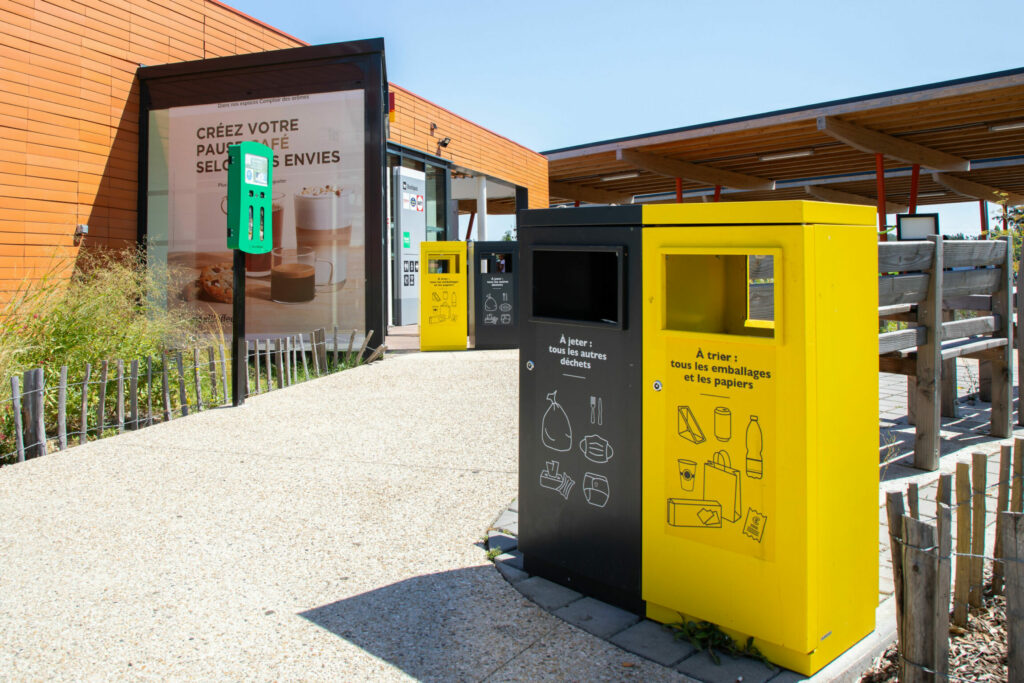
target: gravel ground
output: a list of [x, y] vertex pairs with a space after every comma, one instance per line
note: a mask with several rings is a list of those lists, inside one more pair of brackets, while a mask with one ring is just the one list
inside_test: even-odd
[[517, 450], [516, 351], [409, 354], [252, 399], [242, 408], [210, 411], [0, 470], [0, 679], [161, 679], [389, 680], [400, 678], [459, 680], [617, 679], [680, 680], [680, 675], [629, 654], [568, 625], [527, 601], [488, 564], [478, 543], [493, 517], [515, 495]]

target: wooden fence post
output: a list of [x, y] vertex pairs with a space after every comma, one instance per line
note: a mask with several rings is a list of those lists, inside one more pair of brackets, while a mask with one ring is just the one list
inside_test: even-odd
[[262, 393], [261, 386], [261, 375], [260, 352], [260, 348], [259, 339], [255, 339], [253, 343], [254, 349], [255, 364], [254, 368], [255, 386], [255, 393], [258, 394]]
[[300, 332], [297, 336], [298, 338], [297, 351], [301, 356], [303, 373], [304, 377], [303, 381], [308, 380], [310, 376], [308, 368], [307, 357], [303, 335]]
[[[999, 438], [1005, 438], [1012, 435], [1013, 411], [1013, 312], [1012, 292], [1013, 284], [1013, 256], [1010, 236], [1004, 236], [999, 239], [1005, 249], [1005, 257], [1000, 273], [999, 286], [991, 298], [992, 313], [998, 322], [999, 328], [992, 333], [994, 337], [1007, 339], [1007, 346], [992, 351], [996, 356], [988, 363], [991, 375], [991, 394], [990, 423], [992, 435]], [[979, 372], [982, 365], [979, 361]]]
[[162, 351], [162, 375], [163, 415], [163, 421], [169, 421], [172, 417], [169, 382], [168, 361], [168, 357], [166, 351]]
[[275, 340], [275, 362], [276, 372], [277, 388], [279, 389], [283, 388], [284, 384], [283, 355], [283, 341], [280, 337]]
[[917, 483], [910, 483], [907, 489], [907, 504], [910, 516], [915, 519], [920, 519], [919, 500], [919, 488]]
[[183, 356], [181, 350], [175, 353], [175, 359], [178, 372], [179, 398], [182, 416], [187, 416], [189, 413], [189, 407], [187, 398], [185, 378], [183, 367]]
[[88, 403], [89, 389], [88, 389], [91, 373], [91, 364], [87, 363], [85, 365], [84, 376], [82, 386], [80, 409], [80, 427], [79, 444], [82, 445], [88, 442]]
[[333, 329], [333, 357], [334, 371], [338, 370], [339, 355], [338, 357], [339, 350], [338, 347], [338, 326], [334, 324]]
[[147, 354], [147, 411], [146, 422], [147, 426], [153, 425], [153, 412], [152, 393], [153, 379], [152, 356]]
[[[214, 348], [212, 346], [207, 348], [209, 374], [211, 383], [211, 407], [217, 405], [217, 398], [218, 394], [217, 383], [217, 376]], [[225, 391], [228, 389], [225, 386]]]
[[982, 599], [984, 576], [984, 546], [985, 536], [987, 457], [984, 453], [972, 453], [972, 528], [971, 561], [969, 602], [971, 606], [980, 607], [982, 603]]
[[269, 338], [264, 341], [264, 364], [266, 371], [266, 383], [268, 392], [272, 390], [273, 386], [273, 374], [271, 360], [270, 340]]
[[283, 338], [284, 368], [286, 383], [288, 385], [292, 384], [290, 351], [290, 338], [288, 337]]
[[381, 344], [367, 359], [366, 363], [371, 363], [379, 359], [386, 352], [387, 348], [386, 344]]
[[371, 339], [373, 335], [373, 330], [368, 330], [364, 335], [364, 339], [359, 351], [358, 356], [356, 360], [357, 364], [362, 362]]
[[[903, 495], [898, 491], [886, 492], [886, 505], [891, 557], [895, 604], [897, 619], [897, 625], [902, 624], [903, 600], [903, 557], [901, 546], [902, 519], [905, 512]], [[903, 651], [902, 632], [898, 626], [897, 634], [899, 651]]]
[[1002, 544], [1007, 562], [1005, 577], [1007, 642], [1008, 646], [1008, 681], [1024, 681], [1024, 514], [1008, 512], [1001, 512], [1004, 518], [1002, 526], [1003, 540]]
[[903, 683], [931, 682], [935, 678], [925, 670], [938, 671], [941, 664], [936, 660], [944, 642], [948, 646], [948, 628], [937, 634], [936, 618], [942, 590], [938, 584], [937, 540], [935, 527], [905, 515], [902, 519], [902, 543], [904, 588], [903, 595], [903, 619], [898, 628], [902, 650], [899, 662], [899, 680]]
[[12, 407], [17, 457], [18, 462], [25, 462], [24, 437], [24, 432], [22, 420], [22, 410], [19, 386], [19, 381], [17, 376], [11, 376]]
[[130, 364], [129, 397], [130, 420], [131, 430], [139, 430], [138, 382], [139, 376], [139, 363], [138, 359], [133, 359]]
[[60, 368], [58, 391], [58, 406], [57, 427], [58, 449], [62, 451], [66, 449], [68, 445], [67, 438], [66, 406], [67, 398], [67, 385], [68, 367], [65, 365]]
[[109, 365], [108, 361], [104, 360], [101, 365], [101, 373], [99, 391], [99, 402], [97, 410], [98, 415], [97, 438], [102, 438], [105, 427], [105, 402], [108, 379], [108, 375]]
[[350, 334], [350, 337], [346, 352], [345, 353], [344, 362], [347, 364], [350, 360], [354, 343], [355, 336], [359, 333], [357, 329], [353, 329]]
[[196, 411], [203, 411], [202, 389], [201, 384], [200, 359], [200, 356], [198, 347], [193, 349], [193, 380], [196, 398]]
[[998, 481], [997, 505], [995, 511], [996, 519], [995, 540], [993, 556], [992, 589], [994, 594], [1001, 593], [1003, 586], [1003, 579], [1005, 572], [1005, 564], [999, 560], [1003, 558], [1002, 535], [1002, 526], [1004, 522], [1004, 518], [1001, 513], [1008, 510], [1009, 500], [1009, 485], [1012, 455], [1012, 446], [1003, 444], [1000, 449], [1000, 463]]
[[231, 401], [231, 392], [230, 392], [227, 378], [228, 374], [224, 347], [222, 343], [218, 348], [219, 350], [219, 357], [221, 368], [221, 383], [224, 388], [224, 403], [226, 404]]
[[312, 330], [310, 337], [312, 344], [312, 360], [314, 369], [314, 373], [318, 376], [321, 374], [320, 369], [318, 342], [318, 334], [316, 330]]
[[955, 572], [954, 607], [953, 624], [965, 629], [968, 624], [968, 611], [967, 606], [969, 591], [971, 562], [968, 556], [971, 552], [970, 465], [966, 463], [957, 463], [956, 477], [957, 556]]
[[116, 416], [118, 433], [123, 433], [125, 425], [125, 413], [124, 408], [125, 404], [124, 397], [124, 364], [123, 360], [117, 360], [117, 370], [116, 381], [117, 391]]
[[916, 366], [916, 388], [914, 394], [915, 421], [916, 425], [914, 464], [917, 468], [934, 471], [939, 466], [941, 417], [940, 413], [941, 331], [942, 327], [943, 239], [941, 235], [927, 237], [934, 244], [934, 253], [926, 298], [918, 304], [918, 324], [928, 329], [926, 344], [918, 344]]
[[23, 376], [23, 386], [22, 407], [26, 441], [25, 452], [27, 458], [39, 457], [47, 454], [44, 418], [44, 381], [42, 368], [26, 370]]
[[952, 514], [950, 506], [940, 502], [938, 508], [936, 521], [937, 541], [937, 579], [934, 618], [935, 627], [933, 667], [944, 681], [949, 674], [949, 633], [951, 586], [952, 538]]
[[1013, 472], [1011, 486], [1010, 511], [1019, 513], [1024, 511], [1024, 491], [1021, 490], [1024, 488], [1024, 439], [1020, 438], [1016, 438], [1014, 444], [1014, 451]]

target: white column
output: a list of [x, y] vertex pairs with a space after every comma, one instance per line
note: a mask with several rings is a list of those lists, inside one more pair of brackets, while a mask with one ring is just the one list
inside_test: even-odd
[[477, 213], [476, 220], [477, 224], [475, 241], [483, 241], [487, 240], [487, 178], [482, 175], [476, 176], [477, 182]]

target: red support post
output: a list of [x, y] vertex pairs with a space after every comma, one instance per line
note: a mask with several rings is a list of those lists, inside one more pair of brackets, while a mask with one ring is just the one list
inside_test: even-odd
[[980, 223], [981, 233], [986, 237], [989, 230], [989, 223], [987, 211], [987, 204], [986, 200], [979, 200]]
[[470, 241], [473, 228], [473, 225], [475, 217], [475, 212], [472, 212], [469, 219], [467, 233], [466, 237], [466, 241]]
[[575, 200], [574, 203], [574, 207], [580, 207], [580, 200]]
[[915, 163], [912, 167], [911, 186], [909, 202], [909, 209], [908, 213], [912, 215], [916, 214], [920, 169], [920, 165]]
[[676, 203], [682, 203], [683, 199], [682, 186], [682, 179], [677, 177], [675, 180], [675, 185]]
[[884, 169], [883, 155], [876, 152], [876, 180], [878, 200], [877, 201], [878, 226], [881, 241], [888, 241], [888, 234], [886, 231], [886, 199]]
[[714, 193], [714, 196], [713, 201], [717, 203], [720, 199], [722, 186], [720, 185], [716, 185]]

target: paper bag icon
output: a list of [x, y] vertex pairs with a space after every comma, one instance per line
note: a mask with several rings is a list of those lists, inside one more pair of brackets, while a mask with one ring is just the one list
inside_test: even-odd
[[721, 528], [722, 524], [721, 506], [718, 502], [711, 500], [699, 500], [670, 498], [668, 502], [668, 524], [676, 527]]
[[741, 498], [740, 471], [731, 467], [731, 463], [728, 453], [723, 450], [714, 453], [713, 459], [704, 463], [704, 499], [718, 502], [721, 506], [723, 520], [735, 522], [741, 517]]

